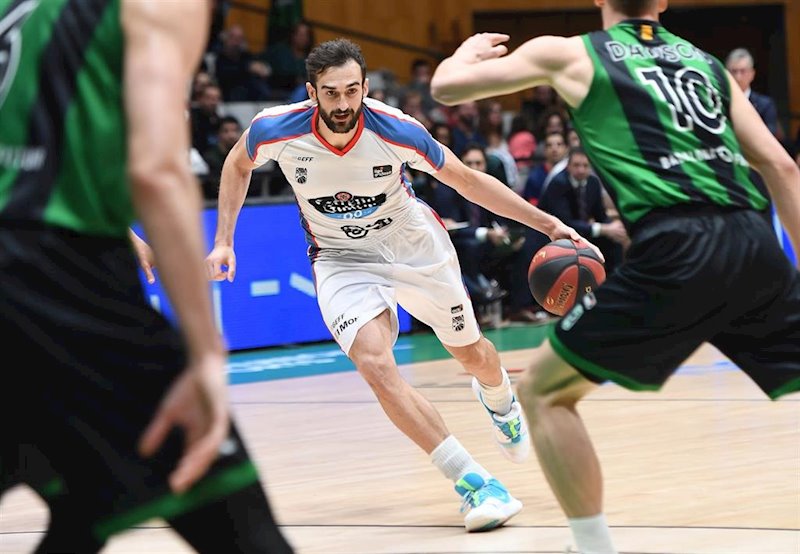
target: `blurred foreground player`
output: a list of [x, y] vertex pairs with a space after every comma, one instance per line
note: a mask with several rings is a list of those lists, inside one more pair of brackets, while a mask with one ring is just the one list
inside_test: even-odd
[[[0, 0], [0, 71], [0, 289], [0, 327], [7, 356], [27, 361], [23, 371], [8, 374], [0, 395], [0, 416], [5, 423], [0, 446], [0, 492], [20, 482], [31, 484], [50, 506], [50, 524], [37, 552], [96, 552], [115, 534], [151, 518], [162, 517], [198, 552], [291, 553], [274, 522], [256, 470], [230, 420], [226, 391], [226, 349], [214, 325], [203, 265], [204, 246], [198, 189], [185, 158], [189, 144], [184, 112], [186, 87], [204, 49], [210, 6], [203, 2], [144, 2], [137, 0]], [[137, 215], [147, 234], [180, 326], [179, 331], [145, 302], [128, 228]]]

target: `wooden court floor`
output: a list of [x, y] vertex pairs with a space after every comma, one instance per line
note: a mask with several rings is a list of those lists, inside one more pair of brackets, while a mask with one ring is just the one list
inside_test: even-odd
[[[401, 365], [402, 374], [438, 407], [454, 435], [525, 504], [522, 512], [503, 528], [483, 534], [468, 534], [463, 530], [458, 497], [430, 463], [426, 455], [391, 425], [368, 388], [354, 371], [235, 385], [230, 388], [236, 416], [260, 470], [279, 523], [298, 554], [563, 553], [570, 543], [570, 533], [533, 455], [521, 466], [507, 461], [494, 449], [485, 412], [471, 395], [470, 380], [453, 361], [445, 359]], [[773, 403], [753, 383], [710, 346], [702, 346], [660, 393], [632, 393], [614, 385], [604, 385], [583, 402], [581, 412], [594, 440], [604, 469], [606, 514], [621, 553], [718, 554], [800, 554], [800, 393]], [[0, 553], [30, 552], [48, 523], [44, 505], [25, 488], [8, 493], [0, 506]], [[112, 540], [105, 553], [183, 553], [191, 550], [160, 521], [152, 521]], [[500, 352], [504, 365], [513, 371], [525, 368], [530, 350], [514, 349]]]

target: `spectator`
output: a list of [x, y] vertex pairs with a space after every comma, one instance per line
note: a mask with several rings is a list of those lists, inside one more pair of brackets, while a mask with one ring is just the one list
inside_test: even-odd
[[[269, 83], [273, 92], [273, 98], [286, 99], [301, 86], [305, 90], [306, 75], [305, 60], [314, 44], [315, 40], [312, 27], [305, 21], [301, 20], [293, 25], [288, 39], [272, 44], [262, 53], [261, 58], [271, 69], [271, 74], [269, 78]], [[303, 90], [305, 98], [307, 98], [307, 93]]]
[[192, 140], [192, 146], [199, 152], [204, 152], [216, 143], [218, 130], [220, 119], [219, 112], [222, 96], [220, 89], [217, 85], [210, 84], [203, 88], [195, 105], [190, 108], [190, 120]]
[[410, 89], [405, 91], [400, 103], [400, 109], [407, 114], [412, 116], [420, 122], [427, 129], [431, 129], [432, 123], [427, 114], [424, 108], [424, 103], [423, 94], [417, 90]]
[[411, 78], [406, 88], [406, 92], [411, 91], [416, 91], [421, 95], [422, 107], [427, 116], [430, 117], [431, 112], [438, 108], [439, 104], [432, 98], [430, 90], [430, 81], [432, 73], [432, 65], [430, 61], [420, 58], [416, 58], [411, 65]]
[[580, 138], [575, 128], [570, 125], [569, 124], [567, 132], [567, 144], [568, 148], [578, 148], [582, 146]]
[[453, 142], [452, 149], [457, 156], [461, 157], [467, 144], [472, 142], [476, 142], [485, 148], [487, 144], [485, 137], [479, 132], [480, 124], [479, 112], [476, 101], [468, 101], [455, 107], [453, 124], [451, 125]]
[[204, 89], [209, 85], [214, 84], [211, 76], [209, 72], [201, 69], [194, 74], [192, 81], [190, 97], [190, 107], [193, 107], [197, 105]]
[[565, 135], [568, 127], [568, 120], [561, 110], [557, 108], [553, 108], [543, 113], [538, 125], [538, 130], [535, 134], [537, 139], [539, 142], [551, 132], [559, 132]]
[[537, 205], [544, 189], [544, 183], [553, 170], [562, 160], [566, 160], [568, 152], [565, 138], [563, 134], [558, 132], [552, 132], [546, 136], [544, 144], [544, 151], [545, 158], [543, 162], [539, 164], [530, 172], [523, 191], [522, 196], [533, 205]]
[[[775, 103], [769, 96], [752, 91], [751, 84], [755, 77], [754, 60], [749, 51], [743, 48], [738, 48], [730, 52], [726, 60], [726, 67], [734, 79], [761, 117], [768, 129], [781, 141], [782, 135], [778, 121]], [[761, 175], [752, 169], [749, 173], [750, 179], [762, 194], [770, 201], [770, 205], [764, 210], [763, 214], [770, 224], [774, 226], [772, 202], [771, 196]]]
[[537, 146], [536, 138], [527, 125], [525, 118], [521, 115], [517, 115], [512, 119], [511, 126], [507, 139], [509, 151], [514, 159], [518, 174], [517, 187], [522, 187], [525, 182], [533, 164]]
[[528, 129], [535, 129], [542, 118], [542, 114], [553, 109], [558, 107], [558, 96], [554, 89], [548, 85], [541, 85], [531, 89], [532, 98], [527, 99], [522, 102], [520, 114], [524, 119]]
[[779, 141], [783, 139], [779, 124], [775, 102], [769, 96], [753, 91], [751, 85], [755, 77], [754, 59], [748, 50], [744, 48], [738, 48], [730, 52], [726, 60], [726, 67], [746, 96], [754, 106], [768, 128]]
[[242, 133], [242, 128], [240, 123], [235, 117], [229, 116], [225, 116], [220, 119], [217, 137], [217, 143], [203, 153], [203, 158], [208, 165], [208, 174], [206, 179], [202, 180], [203, 190], [203, 196], [205, 200], [217, 200], [221, 173], [223, 164], [228, 153], [238, 140]]
[[247, 47], [243, 29], [238, 25], [233, 25], [222, 33], [222, 45], [215, 62], [215, 74], [224, 98], [226, 102], [259, 101], [269, 98], [269, 87], [267, 80], [271, 70], [263, 61], [256, 59]]
[[581, 148], [574, 148], [569, 151], [567, 169], [554, 178], [540, 199], [539, 208], [550, 213], [564, 221], [584, 237], [598, 246], [606, 259], [606, 269], [609, 273], [622, 262], [623, 253], [630, 240], [621, 220], [611, 220], [606, 211], [602, 191], [602, 185], [598, 177], [592, 174], [590, 163], [586, 154]]

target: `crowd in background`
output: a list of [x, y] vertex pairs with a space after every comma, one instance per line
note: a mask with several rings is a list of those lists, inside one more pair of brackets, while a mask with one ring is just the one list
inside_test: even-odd
[[[496, 98], [449, 107], [437, 103], [431, 96], [429, 83], [434, 67], [428, 59], [417, 59], [410, 65], [411, 80], [400, 84], [389, 71], [369, 71], [369, 96], [390, 104], [414, 117], [470, 167], [491, 174], [533, 204], [557, 216], [602, 249], [609, 272], [623, 260], [629, 239], [604, 187], [590, 165], [563, 99], [549, 86], [534, 87], [521, 102], [519, 111], [506, 110]], [[270, 105], [307, 100], [305, 58], [315, 42], [312, 26], [301, 20], [294, 23], [282, 40], [257, 53], [250, 50], [241, 26], [223, 26], [224, 14], [216, 18], [207, 54], [192, 83], [189, 111], [192, 139], [192, 162], [208, 202], [216, 201], [222, 163], [254, 113]], [[533, 300], [527, 284], [527, 267], [535, 251], [548, 242], [547, 236], [492, 214], [467, 200], [429, 174], [408, 169], [406, 176], [418, 197], [436, 210], [448, 228], [460, 258], [464, 278], [483, 325], [491, 326], [503, 321], [536, 322], [550, 316]], [[753, 57], [743, 48], [730, 53], [725, 64], [769, 126], [800, 164], [800, 132], [793, 142], [785, 136], [778, 122], [773, 100], [749, 89], [755, 73]], [[254, 174], [248, 197], [291, 197], [291, 188], [282, 173], [269, 165]], [[235, 107], [244, 103], [252, 108], [237, 117]]]

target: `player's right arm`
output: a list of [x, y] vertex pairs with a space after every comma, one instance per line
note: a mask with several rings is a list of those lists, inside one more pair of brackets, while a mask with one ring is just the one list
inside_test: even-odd
[[253, 170], [257, 165], [250, 157], [247, 146], [248, 137], [251, 129], [247, 129], [242, 135], [226, 157], [221, 173], [218, 201], [218, 217], [213, 249], [206, 258], [206, 271], [209, 279], [219, 281], [226, 279], [230, 282], [234, 281], [236, 270], [236, 261], [233, 248], [235, 227], [247, 193]]
[[748, 161], [762, 176], [773, 200], [779, 217], [793, 244], [795, 251], [800, 251], [800, 170], [764, 123], [760, 116], [729, 74], [731, 97], [730, 113], [734, 129], [744, 155]]
[[174, 307], [187, 350], [187, 366], [163, 398], [158, 410], [142, 436], [138, 447], [145, 457], [155, 452], [174, 426], [184, 428], [186, 438], [183, 456], [169, 478], [170, 487], [177, 492], [185, 490], [204, 474], [216, 458], [229, 429], [225, 365], [228, 353], [216, 328], [203, 262], [205, 246], [201, 218], [201, 201], [198, 184], [191, 173], [188, 161], [189, 133], [185, 118], [187, 86], [205, 48], [210, 8], [206, 2], [143, 2], [139, 0], [123, 0], [121, 19], [125, 42], [124, 63], [124, 100], [127, 119], [129, 175], [133, 205], [153, 251], [163, 284]]
[[477, 100], [511, 93], [546, 84], [552, 85], [571, 106], [578, 106], [588, 92], [593, 74], [593, 66], [580, 37], [541, 36], [527, 41], [506, 56], [507, 48], [503, 43], [509, 39], [508, 35], [496, 33], [479, 33], [465, 40], [453, 54], [438, 65], [431, 79], [431, 93], [438, 102], [448, 105], [455, 105], [471, 100]]

